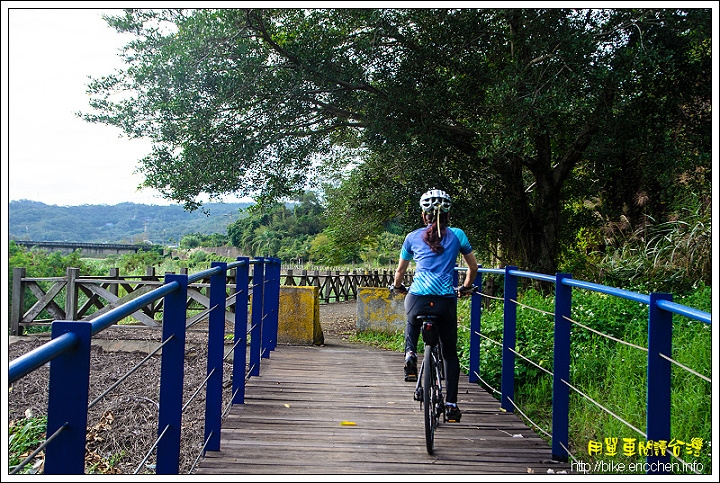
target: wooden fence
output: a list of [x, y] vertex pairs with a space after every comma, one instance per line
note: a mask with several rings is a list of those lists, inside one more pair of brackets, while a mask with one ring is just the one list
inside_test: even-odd
[[[81, 276], [78, 268], [68, 268], [65, 277], [35, 278], [26, 276], [26, 268], [14, 268], [11, 300], [10, 335], [22, 335], [29, 326], [48, 326], [55, 320], [91, 320], [106, 312], [150, 291], [164, 283], [164, 275], [156, 275], [154, 267], [148, 267], [144, 276], [121, 276], [118, 268], [110, 269], [108, 276]], [[286, 268], [280, 275], [281, 284], [287, 286], [315, 286], [319, 288], [320, 303], [329, 303], [352, 300], [357, 300], [358, 287], [385, 287], [393, 282], [394, 270], [355, 270], [351, 271], [311, 270]], [[188, 310], [193, 314], [187, 321], [188, 327], [207, 317], [209, 310], [209, 279], [190, 284], [188, 291]], [[163, 309], [161, 300], [144, 307], [131, 316], [140, 323], [149, 327], [159, 327]], [[232, 322], [234, 309], [235, 270], [228, 270], [227, 280], [228, 294], [226, 319]], [[412, 280], [412, 273], [407, 272], [405, 284], [409, 285]], [[180, 271], [187, 275], [187, 268]]]

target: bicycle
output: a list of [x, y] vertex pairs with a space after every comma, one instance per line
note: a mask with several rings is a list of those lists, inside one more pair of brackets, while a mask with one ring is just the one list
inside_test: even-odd
[[435, 431], [439, 424], [441, 414], [443, 419], [443, 423], [447, 422], [445, 410], [445, 402], [443, 390], [443, 383], [445, 379], [442, 346], [438, 336], [438, 330], [435, 323], [437, 315], [421, 314], [415, 318], [422, 321], [422, 329], [421, 333], [424, 343], [424, 356], [418, 374], [414, 396], [415, 400], [420, 401], [424, 412], [424, 424], [427, 453], [432, 455], [434, 451], [434, 439]]
[[[445, 375], [444, 360], [442, 350], [442, 344], [436, 322], [439, 316], [434, 314], [421, 314], [416, 315], [416, 320], [420, 320], [422, 325], [421, 334], [424, 345], [424, 356], [417, 377], [415, 391], [413, 397], [415, 401], [420, 401], [424, 414], [424, 427], [427, 451], [431, 456], [434, 452], [434, 441], [435, 431], [439, 425], [441, 414], [443, 423], [448, 423], [445, 402], [444, 387]], [[466, 288], [461, 286], [455, 289], [459, 298], [477, 293], [478, 287], [474, 286]], [[389, 287], [391, 293], [407, 293], [405, 286], [395, 287], [392, 283]]]

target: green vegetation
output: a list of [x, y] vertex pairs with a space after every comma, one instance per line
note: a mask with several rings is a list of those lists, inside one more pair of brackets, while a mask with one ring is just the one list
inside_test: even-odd
[[381, 331], [368, 330], [368, 331], [357, 332], [349, 337], [350, 341], [360, 342], [379, 347], [383, 349], [400, 352], [404, 352], [404, 335], [402, 329], [392, 333]]
[[[19, 464], [33, 452], [45, 439], [45, 434], [47, 423], [47, 417], [34, 417], [30, 416], [16, 421], [10, 421], [9, 428], [8, 450], [9, 458], [8, 464], [11, 469]], [[35, 459], [35, 465], [32, 461], [17, 473], [21, 474], [34, 474], [38, 472], [38, 467], [44, 460], [41, 455]]]
[[663, 291], [673, 293], [682, 293], [694, 287], [700, 282], [710, 285], [712, 272], [711, 267], [711, 212], [709, 201], [705, 202], [694, 195], [688, 195], [667, 222], [655, 223], [650, 220], [638, 227], [627, 226], [623, 229], [609, 225], [604, 228], [616, 230], [611, 236], [606, 236], [607, 244], [604, 257], [600, 258], [595, 268], [595, 275], [611, 286], [623, 286], [629, 283], [638, 287], [639, 291]]
[[[328, 213], [326, 238], [337, 248], [361, 244], [398, 222], [403, 233], [418, 223], [417, 198], [433, 186], [446, 190], [454, 199], [453, 222], [464, 228], [487, 266], [514, 265], [543, 273], [555, 273], [564, 258], [581, 263], [580, 252], [604, 251], [604, 228], [610, 224], [637, 227], [671, 221], [690, 192], [709, 205], [712, 150], [712, 10], [708, 8], [401, 8], [239, 9], [128, 9], [105, 20], [128, 40], [122, 68], [91, 79], [88, 86], [90, 107], [79, 115], [86, 121], [120, 128], [128, 137], [144, 137], [154, 145], [138, 166], [146, 185], [190, 209], [197, 208], [202, 194], [248, 196], [263, 206], [297, 197], [309, 188], [320, 192]], [[269, 232], [255, 249], [270, 250], [282, 232]]]

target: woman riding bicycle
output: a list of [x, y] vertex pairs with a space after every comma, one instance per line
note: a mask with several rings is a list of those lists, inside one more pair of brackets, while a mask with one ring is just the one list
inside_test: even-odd
[[[404, 303], [407, 316], [405, 332], [405, 381], [417, 381], [417, 361], [416, 350], [422, 323], [415, 318], [419, 314], [432, 314], [438, 316], [439, 335], [443, 350], [447, 385], [446, 416], [448, 421], [459, 422], [462, 413], [457, 406], [457, 399], [460, 368], [457, 352], [457, 296], [473, 292], [473, 284], [478, 268], [472, 248], [463, 230], [448, 226], [451, 199], [443, 190], [432, 189], [421, 195], [420, 202], [424, 227], [411, 232], [406, 237], [401, 249], [399, 262], [394, 277], [394, 289], [399, 292], [408, 292]], [[453, 286], [453, 274], [458, 254], [461, 254], [467, 265], [467, 271], [463, 284], [457, 292]], [[416, 268], [412, 283], [407, 291], [403, 284], [404, 276], [411, 260], [415, 260]]]

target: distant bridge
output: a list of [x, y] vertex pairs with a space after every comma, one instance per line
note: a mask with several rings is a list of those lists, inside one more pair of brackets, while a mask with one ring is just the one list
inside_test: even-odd
[[29, 248], [34, 247], [52, 252], [71, 253], [80, 248], [84, 256], [91, 257], [104, 257], [110, 255], [117, 255], [134, 253], [151, 250], [152, 245], [146, 244], [108, 244], [92, 243], [70, 242], [32, 241], [22, 241], [16, 240], [15, 243]]

